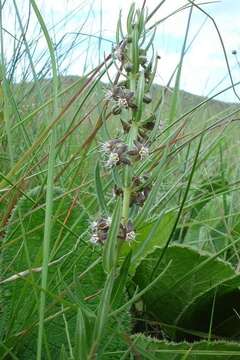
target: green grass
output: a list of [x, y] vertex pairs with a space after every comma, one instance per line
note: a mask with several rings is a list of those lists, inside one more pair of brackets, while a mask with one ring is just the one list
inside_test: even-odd
[[[139, 9], [132, 5], [125, 20], [120, 15], [116, 29], [116, 44], [118, 56], [112, 52], [102, 57], [102, 21], [98, 43], [99, 66], [82, 77], [65, 75], [60, 72], [59, 65], [77, 44], [79, 33], [67, 49], [60, 40], [57, 47], [53, 40], [57, 27], [49, 29], [35, 1], [31, 0], [32, 10], [35, 14], [39, 33], [45, 41], [44, 61], [35, 55], [33, 50], [39, 38], [28, 40], [24, 35], [23, 15], [14, 0], [12, 8], [16, 17], [15, 36], [22, 37], [23, 42], [17, 42], [10, 61], [5, 60], [6, 36], [4, 26], [1, 31], [0, 145], [0, 270], [0, 359], [70, 359], [74, 360], [149, 359], [238, 359], [240, 352], [239, 270], [240, 266], [239, 147], [239, 104], [216, 101], [217, 93], [208, 99], [188, 93], [180, 89], [181, 72], [189, 36], [193, 2], [188, 1], [189, 15], [174, 84], [171, 80], [166, 88], [154, 83], [158, 59], [153, 41], [158, 24], [152, 24], [153, 15], [160, 12], [161, 4], [145, 13], [144, 7]], [[87, 49], [85, 54], [87, 67], [91, 37], [89, 33]], [[124, 72], [124, 82], [119, 89], [119, 71]], [[27, 64], [19, 78], [23, 57]], [[4, 1], [0, 18], [0, 24], [6, 11]], [[106, 92], [112, 89], [110, 96], [106, 98]], [[105, 75], [110, 79], [108, 83], [104, 82]], [[71, 14], [65, 20], [71, 21]]]

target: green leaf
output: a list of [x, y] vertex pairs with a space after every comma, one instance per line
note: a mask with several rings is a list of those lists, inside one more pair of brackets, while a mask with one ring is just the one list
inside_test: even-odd
[[[194, 331], [204, 332], [207, 338], [211, 316], [213, 300], [216, 293], [215, 306], [215, 311], [213, 314], [213, 322], [211, 330], [213, 337], [217, 336], [236, 337], [240, 330], [240, 324], [238, 316], [235, 312], [240, 313], [240, 292], [238, 288], [240, 285], [240, 275], [236, 273], [230, 264], [214, 257], [207, 253], [201, 253], [191, 248], [178, 245], [171, 245], [166, 251], [162, 259], [155, 277], [162, 272], [171, 259], [172, 261], [171, 265], [155, 286], [143, 296], [143, 298], [148, 316], [155, 320], [169, 325], [176, 326], [175, 330], [166, 327], [166, 332], [174, 339], [195, 339]], [[140, 289], [144, 289], [150, 282], [152, 271], [162, 253], [163, 249], [157, 249], [155, 252], [146, 257], [137, 269], [135, 276], [135, 281]], [[187, 330], [177, 330], [177, 326]]]
[[113, 306], [120, 302], [121, 301], [123, 296], [124, 296], [124, 288], [125, 290], [128, 274], [128, 273], [131, 262], [132, 251], [130, 251], [128, 255], [126, 257], [121, 267], [120, 272], [117, 278], [116, 279], [114, 287], [112, 293], [112, 301]]
[[238, 359], [240, 355], [240, 344], [238, 343], [223, 341], [215, 341], [211, 342], [203, 341], [193, 343], [189, 343], [185, 342], [177, 343], [161, 341], [146, 336], [142, 335], [134, 335], [132, 338], [134, 345], [135, 350], [139, 353], [144, 356], [144, 359], [157, 360], [168, 360], [172, 359], [177, 360], [181, 360], [185, 359], [190, 360], [212, 360], [216, 359], [223, 360], [227, 360]]
[[137, 89], [136, 97], [137, 107], [137, 111], [135, 119], [136, 121], [137, 122], [141, 120], [141, 118], [143, 111], [144, 106], [143, 101], [145, 85], [145, 82], [144, 71], [141, 71], [138, 82]]
[[145, 14], [144, 9], [140, 10], [138, 9], [137, 11], [138, 25], [139, 38], [140, 38], [144, 30], [145, 20], [145, 16], [144, 16]]
[[148, 43], [145, 48], [146, 53], [152, 44], [155, 37], [156, 31], [157, 28], [155, 26], [154, 29], [150, 39], [149, 39]]
[[129, 10], [127, 20], [127, 28], [128, 34], [130, 34], [132, 30], [133, 15], [134, 15], [135, 8], [135, 4], [133, 3], [132, 3]]
[[[41, 271], [36, 272], [34, 269], [41, 269], [42, 259], [42, 244], [44, 231], [45, 205], [45, 189], [38, 187], [27, 193], [27, 197], [21, 198], [12, 214], [8, 224], [6, 236], [3, 241], [3, 245], [1, 267], [2, 281], [4, 281], [0, 286], [5, 317], [3, 327], [4, 333], [10, 337], [26, 328], [31, 327], [38, 317], [38, 307], [40, 288]], [[80, 207], [73, 207], [71, 213], [69, 211], [72, 205], [72, 200], [70, 196], [64, 194], [64, 190], [55, 187], [53, 195], [53, 226], [51, 240], [51, 252], [49, 262], [53, 262], [63, 256], [63, 260], [59, 263], [66, 269], [62, 273], [66, 283], [72, 282], [72, 267], [76, 265], [76, 261], [78, 257], [73, 251], [77, 238], [87, 228], [87, 220], [85, 215]], [[58, 276], [56, 271], [57, 265], [49, 266], [49, 292], [52, 294], [47, 296], [47, 303], [55, 302], [54, 298], [58, 296], [56, 285]], [[56, 330], [50, 326], [51, 330], [50, 333], [52, 339], [56, 334]], [[22, 350], [24, 346], [24, 339], [21, 339], [19, 346]], [[59, 324], [62, 323], [64, 333], [64, 324], [62, 319], [58, 319]], [[16, 275], [25, 272], [26, 274], [18, 277], [17, 279]], [[36, 336], [35, 329], [31, 332]], [[11, 279], [14, 275], [16, 278], [11, 280]], [[7, 278], [11, 281], [6, 282]]]
[[[120, 42], [124, 37], [124, 36], [122, 28], [122, 13], [120, 9], [117, 25], [116, 30], [116, 40], [118, 47]], [[120, 38], [121, 36], [121, 40]]]
[[[202, 209], [212, 200], [228, 189], [228, 183], [221, 178], [223, 177], [216, 176], [218, 177], [213, 177], [202, 183], [198, 188], [198, 190], [193, 193], [192, 198], [193, 204], [190, 209], [189, 216], [189, 221], [193, 221], [199, 214]], [[180, 229], [175, 233], [175, 239], [178, 239], [181, 232], [181, 241], [183, 241], [187, 234], [190, 229], [188, 225]]]
[[131, 272], [134, 272], [141, 261], [150, 253], [154, 251], [156, 247], [164, 246], [168, 239], [175, 221], [176, 217], [176, 212], [169, 212], [159, 216], [159, 218], [137, 229], [136, 241], [133, 242], [130, 246], [127, 244], [123, 244], [121, 250], [121, 255], [127, 254], [131, 248], [132, 252]]
[[76, 358], [83, 359], [87, 358], [88, 351], [87, 340], [87, 332], [85, 315], [81, 309], [82, 308], [79, 308], [77, 314], [76, 324], [75, 339], [75, 347], [74, 351], [75, 355]]
[[[94, 340], [91, 354], [94, 355], [97, 349], [99, 343], [104, 331], [108, 316], [110, 307], [110, 303], [114, 281], [115, 268], [114, 270], [113, 268], [109, 274], [108, 274], [103, 291], [100, 302], [98, 307], [98, 311], [95, 323], [93, 334], [93, 338]], [[90, 355], [90, 359], [92, 358]]]
[[103, 214], [107, 215], [108, 213], [107, 205], [105, 199], [103, 189], [100, 175], [100, 171], [99, 162], [98, 162], [95, 168], [95, 183], [96, 193], [100, 209]]

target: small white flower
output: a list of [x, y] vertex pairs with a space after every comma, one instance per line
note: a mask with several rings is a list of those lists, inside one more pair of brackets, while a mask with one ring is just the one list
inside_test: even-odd
[[149, 155], [149, 149], [148, 147], [143, 145], [140, 150], [139, 153], [141, 161], [142, 160], [146, 159]]
[[90, 239], [90, 243], [95, 244], [93, 245], [97, 245], [99, 242], [99, 238], [97, 234], [96, 233], [92, 234], [92, 235]]
[[119, 98], [119, 101], [118, 99], [117, 103], [121, 108], [128, 108], [128, 103], [126, 99], [124, 98]]
[[115, 166], [116, 166], [120, 159], [119, 160], [119, 155], [117, 153], [113, 152], [112, 151], [109, 155], [109, 157], [107, 161], [106, 162], [106, 167], [111, 168]]
[[110, 142], [108, 141], [104, 143], [101, 145], [101, 151], [106, 154], [110, 153], [111, 151], [112, 146]]
[[97, 221], [93, 221], [90, 226], [91, 226], [91, 229], [94, 230], [97, 228], [98, 222]]
[[109, 215], [106, 220], [107, 225], [110, 227], [112, 222], [112, 219]]
[[111, 101], [112, 99], [113, 101], [113, 94], [112, 90], [109, 90], [109, 89], [105, 91], [105, 97], [104, 95], [105, 100]]
[[127, 233], [126, 234], [126, 241], [130, 242], [135, 240], [136, 236], [136, 235], [135, 231], [131, 231]]

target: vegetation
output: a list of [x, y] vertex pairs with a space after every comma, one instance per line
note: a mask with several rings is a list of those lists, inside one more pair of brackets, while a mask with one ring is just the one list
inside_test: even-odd
[[[83, 77], [62, 76], [57, 69], [63, 56], [54, 44], [36, 1], [30, 0], [31, 10], [36, 18], [47, 46], [46, 61], [38, 73], [32, 54], [32, 44], [27, 42], [16, 2], [12, 4], [21, 30], [21, 41], [16, 43], [15, 51], [9, 62], [5, 58], [4, 28], [2, 24], [5, 3], [1, 5], [1, 24], [0, 183], [0, 268], [0, 359], [70, 359], [74, 360], [147, 359], [240, 359], [240, 263], [239, 246], [240, 228], [239, 187], [238, 104], [227, 104], [211, 98], [202, 98], [180, 91], [180, 79], [193, 7], [202, 8], [190, 1], [180, 10], [189, 10], [189, 17], [179, 63], [167, 88], [154, 83], [159, 60], [154, 41], [158, 24], [151, 21], [161, 7], [161, 3], [154, 9], [147, 10], [145, 1], [140, 9], [132, 5], [125, 20], [120, 14], [116, 30], [116, 40], [111, 53], [105, 56], [99, 66]], [[17, 75], [23, 56], [28, 60], [32, 80], [24, 72], [19, 82]]]

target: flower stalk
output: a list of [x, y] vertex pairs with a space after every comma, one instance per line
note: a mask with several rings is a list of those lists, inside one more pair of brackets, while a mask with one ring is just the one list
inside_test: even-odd
[[[154, 39], [155, 31], [146, 45], [145, 42], [147, 38], [145, 25], [147, 20], [147, 16], [144, 10], [136, 10], [133, 4], [130, 8], [127, 20], [127, 33], [124, 35], [121, 24], [121, 18], [119, 18], [116, 39], [117, 37], [117, 45], [113, 50], [112, 55], [114, 63], [118, 72], [114, 81], [110, 81], [112, 85], [106, 92], [106, 106], [111, 106], [111, 112], [113, 117], [119, 117], [122, 128], [123, 135], [109, 140], [101, 146], [104, 156], [105, 170], [111, 171], [113, 183], [113, 193], [115, 198], [121, 198], [121, 216], [118, 236], [119, 242], [119, 246], [117, 246], [117, 258], [124, 240], [130, 243], [135, 240], [136, 234], [134, 227], [134, 217], [141, 209], [151, 189], [149, 178], [146, 174], [139, 172], [139, 169], [146, 169], [145, 162], [147, 162], [150, 155], [150, 134], [155, 126], [155, 118], [152, 113], [146, 114], [148, 106], [152, 100], [150, 89], [151, 83], [154, 76], [152, 69], [152, 65], [153, 53], [148, 62], [147, 53]], [[90, 240], [94, 244], [100, 244], [106, 246], [112, 226], [107, 225], [101, 230], [100, 224], [105, 224], [107, 220], [103, 216], [98, 219]]]

